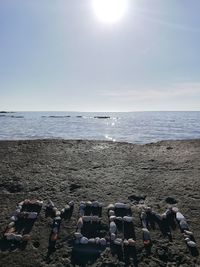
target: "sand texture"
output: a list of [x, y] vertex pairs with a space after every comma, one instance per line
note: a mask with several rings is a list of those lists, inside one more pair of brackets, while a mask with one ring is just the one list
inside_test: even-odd
[[[137, 203], [133, 201], [135, 196], [145, 198], [145, 203], [161, 215], [169, 205], [165, 202], [167, 197], [171, 197], [178, 201], [176, 205], [185, 216], [191, 230], [194, 234], [198, 247], [200, 243], [200, 140], [176, 141], [166, 141], [143, 145], [97, 141], [34, 140], [36, 141], [0, 141], [0, 232], [1, 236], [0, 247], [0, 267], [17, 267], [21, 266], [28, 267], [52, 267], [73, 266], [71, 262], [71, 254], [73, 246], [73, 235], [76, 229], [76, 224], [78, 217], [78, 206], [81, 200], [98, 200], [104, 203], [102, 223], [105, 231], [108, 231], [108, 221], [106, 213], [106, 206], [117, 201], [132, 203], [132, 210], [135, 228], [137, 256], [138, 264], [130, 261], [130, 266], [147, 267], [161, 266], [172, 267], [178, 266], [187, 267], [200, 267], [200, 257], [191, 255], [185, 243], [179, 227], [172, 231], [173, 241], [169, 242], [162, 234], [158, 227], [154, 230], [150, 229], [152, 241], [151, 255], [147, 255], [142, 243], [142, 230]], [[60, 210], [64, 208], [65, 204], [71, 200], [75, 202], [74, 212], [70, 220], [63, 220], [61, 226], [58, 240], [56, 244], [56, 249], [48, 256], [48, 245], [52, 219], [46, 217], [43, 208], [31, 231], [31, 239], [25, 247], [20, 247], [16, 249], [6, 248], [2, 238], [10, 217], [15, 208], [17, 203], [27, 198], [37, 198], [45, 202], [50, 198]], [[89, 266], [126, 266], [117, 257], [112, 255], [109, 247]]]

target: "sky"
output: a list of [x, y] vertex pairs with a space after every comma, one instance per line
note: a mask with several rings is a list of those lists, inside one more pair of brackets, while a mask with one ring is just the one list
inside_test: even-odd
[[93, 0], [0, 0], [0, 110], [25, 111], [121, 111], [184, 110], [200, 110], [200, 0], [127, 0], [127, 8], [124, 16], [114, 23], [104, 23], [98, 17], [93, 8]]

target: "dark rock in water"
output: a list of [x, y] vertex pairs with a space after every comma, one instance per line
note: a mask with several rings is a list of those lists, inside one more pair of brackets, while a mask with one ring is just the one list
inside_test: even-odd
[[25, 118], [22, 116], [9, 116], [12, 118]]
[[82, 118], [82, 116], [75, 116], [78, 118]]
[[60, 115], [52, 115], [48, 117], [51, 118], [68, 118], [72, 116], [68, 115], [64, 116]]
[[174, 198], [172, 197], [168, 197], [165, 199], [166, 203], [171, 204], [177, 204], [178, 201]]
[[128, 197], [129, 200], [134, 202], [138, 203], [145, 200], [146, 199], [146, 195], [142, 196], [144, 195], [132, 195]]
[[94, 118], [101, 119], [110, 119], [110, 116], [94, 116]]

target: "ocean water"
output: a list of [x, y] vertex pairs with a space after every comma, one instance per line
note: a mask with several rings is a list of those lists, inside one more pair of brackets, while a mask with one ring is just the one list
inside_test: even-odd
[[[17, 112], [15, 113], [0, 113], [0, 140], [12, 140], [35, 139], [46, 139], [50, 138], [67, 139], [78, 139], [101, 140], [120, 141], [134, 143], [148, 143], [163, 140], [176, 140], [200, 138], [200, 112], [140, 112], [118, 113], [91, 113], [69, 112]], [[106, 116], [110, 118], [98, 118], [98, 116]]]

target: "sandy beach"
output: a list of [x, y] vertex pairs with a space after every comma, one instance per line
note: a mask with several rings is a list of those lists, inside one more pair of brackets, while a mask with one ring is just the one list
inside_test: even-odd
[[[0, 141], [0, 230], [1, 236], [0, 267], [30, 267], [34, 266], [41, 267], [57, 267], [72, 266], [71, 257], [74, 234], [78, 217], [78, 208], [81, 200], [100, 200], [104, 205], [102, 219], [106, 229], [107, 222], [106, 207], [109, 203], [122, 202], [130, 203], [134, 219], [138, 267], [154, 266], [173, 267], [177, 266], [188, 267], [200, 267], [200, 257], [191, 255], [178, 226], [172, 233], [173, 241], [171, 242], [163, 236], [159, 229], [151, 230], [152, 246], [150, 255], [146, 255], [143, 247], [142, 236], [142, 228], [139, 216], [137, 197], [143, 199], [145, 204], [161, 215], [170, 205], [166, 200], [171, 197], [178, 204], [174, 204], [186, 217], [190, 229], [194, 234], [198, 248], [200, 243], [200, 196], [199, 192], [200, 184], [200, 163], [199, 159], [200, 151], [200, 140], [172, 141], [165, 141], [143, 145], [99, 141], [59, 140], [36, 140], [32, 141]], [[56, 250], [47, 257], [49, 237], [52, 219], [46, 218], [42, 209], [31, 231], [31, 239], [25, 248], [20, 248], [10, 251], [4, 248], [2, 238], [10, 217], [18, 202], [28, 198], [31, 199], [36, 198], [46, 203], [49, 198], [61, 210], [69, 201], [74, 200], [75, 206], [71, 219], [62, 221], [58, 240], [56, 244]], [[124, 263], [119, 261], [116, 256], [112, 256], [108, 247], [90, 266], [124, 266]]]

